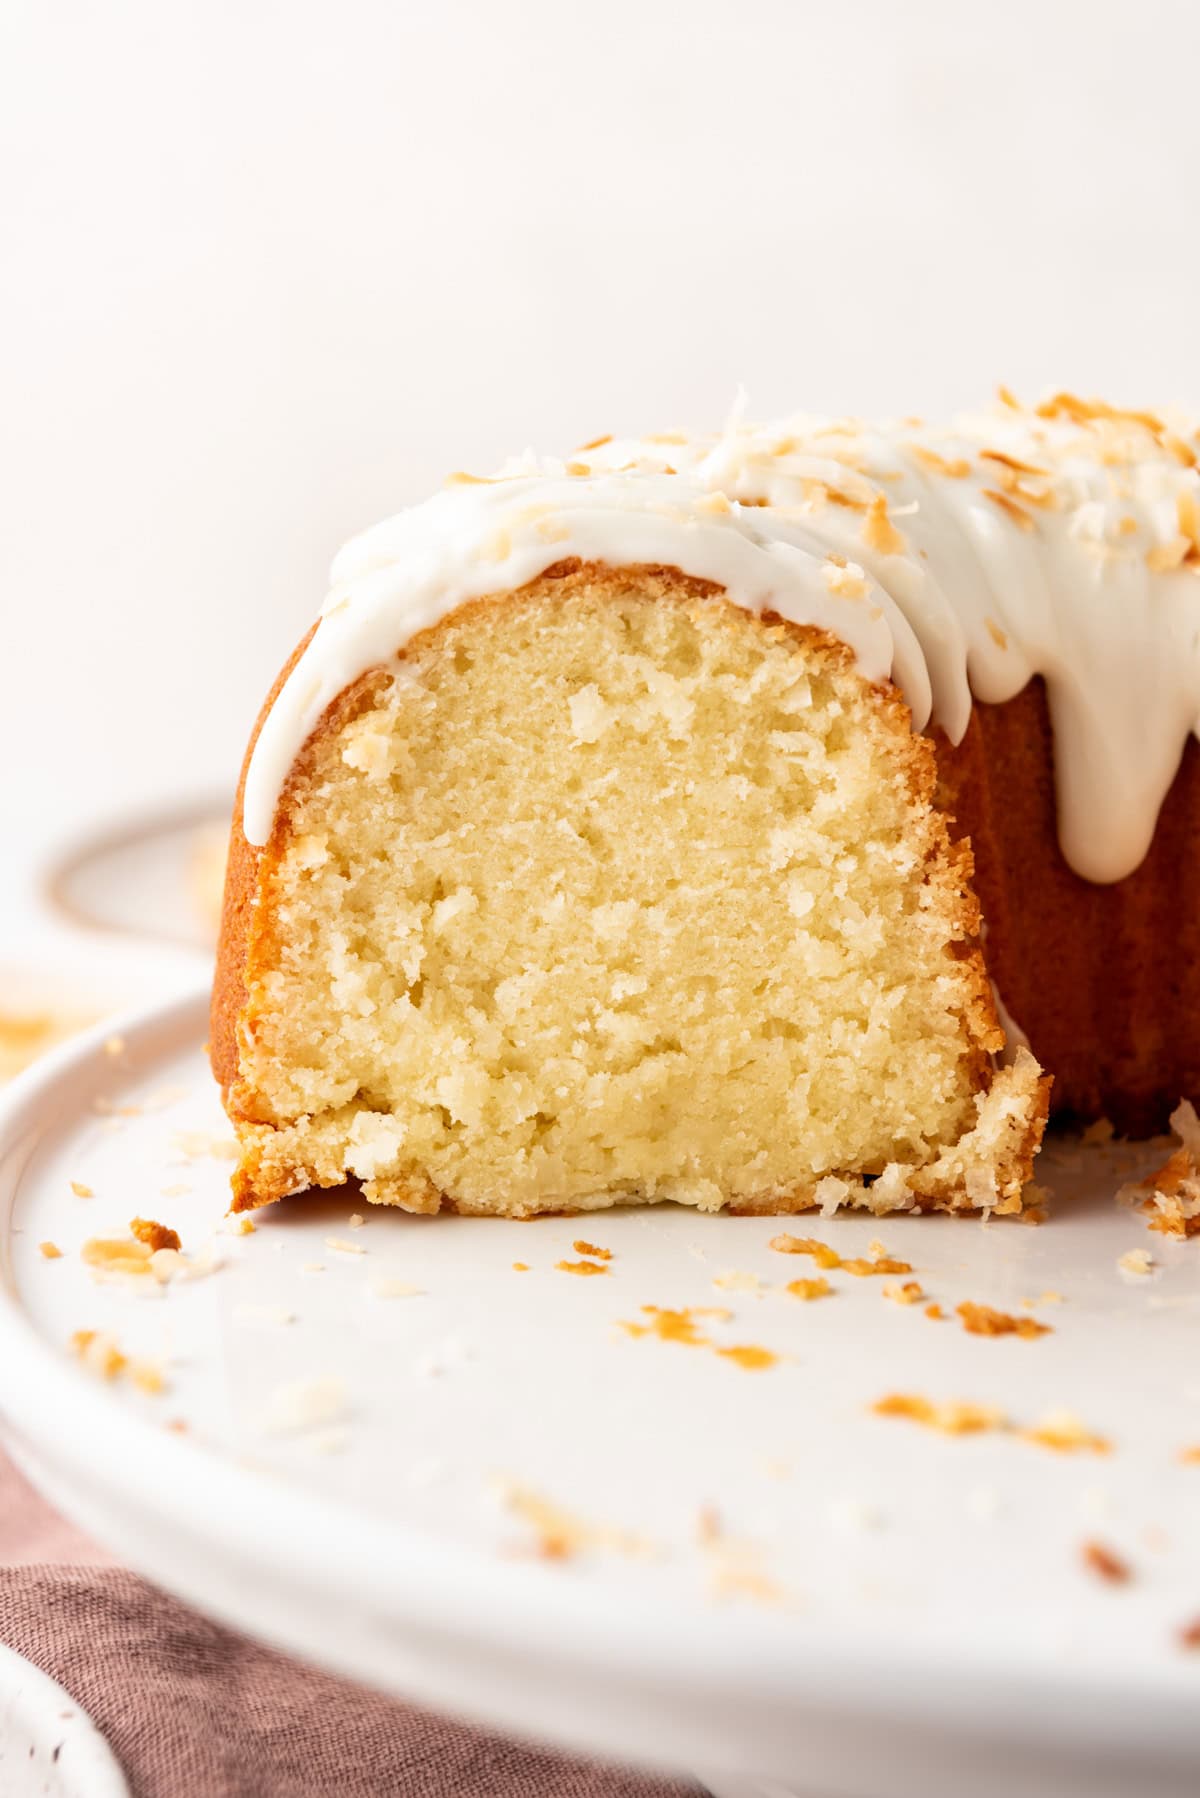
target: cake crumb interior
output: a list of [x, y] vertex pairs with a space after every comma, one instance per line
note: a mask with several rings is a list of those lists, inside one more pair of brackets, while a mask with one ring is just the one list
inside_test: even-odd
[[314, 737], [291, 780], [285, 838], [259, 904], [266, 923], [252, 939], [235, 1102], [272, 1182], [331, 1184], [355, 1174], [369, 1199], [434, 1210], [441, 1195], [465, 1210], [513, 1213], [671, 1199], [710, 1209], [804, 1192], [822, 1203], [822, 1180], [874, 1181], [896, 1163], [923, 1168], [975, 1126], [987, 1052], [1000, 1044], [978, 960], [963, 950], [975, 922], [962, 861], [932, 804], [933, 752], [911, 734], [902, 704], [867, 687], [840, 646], [777, 621], [764, 622], [664, 571], [579, 572], [459, 610], [366, 683], [337, 725]]

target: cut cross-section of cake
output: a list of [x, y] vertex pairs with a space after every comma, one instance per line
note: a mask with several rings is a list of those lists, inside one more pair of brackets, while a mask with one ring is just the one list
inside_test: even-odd
[[234, 825], [213, 1011], [213, 1064], [241, 1145], [233, 1198], [239, 1209], [355, 1179], [371, 1202], [512, 1216], [671, 1199], [709, 1210], [784, 1212], [816, 1207], [1020, 1209], [1048, 1107], [1047, 1064], [1067, 1109], [1152, 1131], [1200, 1076], [1200, 924], [1194, 903], [1200, 702], [1200, 436], [1194, 426], [1058, 394], [1032, 411], [1013, 403], [950, 428], [799, 419], [697, 439], [601, 440], [566, 463], [527, 459], [488, 481], [466, 477], [343, 550], [323, 612], [267, 702], [248, 755]]

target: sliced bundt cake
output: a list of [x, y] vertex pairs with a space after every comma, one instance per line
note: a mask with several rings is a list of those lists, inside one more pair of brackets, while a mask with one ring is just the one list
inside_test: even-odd
[[[987, 846], [988, 952], [1005, 962], [1000, 994], [1039, 1051], [1053, 1007], [1054, 970], [1013, 972], [1036, 924], [1039, 870], [1055, 857], [1084, 890], [1118, 895], [1154, 837], [1154, 818], [1196, 720], [1200, 680], [1200, 539], [1192, 437], [1148, 416], [1058, 398], [1039, 413], [1002, 411], [949, 432], [814, 422], [590, 447], [574, 462], [519, 464], [491, 482], [456, 477], [442, 494], [359, 539], [339, 557], [325, 610], [266, 705], [248, 755], [235, 821], [213, 1013], [213, 1063], [240, 1140], [237, 1208], [357, 1178], [367, 1199], [411, 1209], [526, 1215], [670, 1198], [706, 1209], [781, 1212], [842, 1204], [1018, 1210], [1045, 1119], [1048, 1081], [1014, 1029], [1007, 1055], [980, 942], [970, 847], [953, 814], [957, 804]], [[1017, 714], [1044, 684], [1044, 729], [988, 783], [986, 714]], [[1055, 756], [1059, 825], [1014, 839], [1003, 817], [1030, 818], [1025, 779], [1043, 810]], [[1077, 1044], [1072, 1095], [1127, 1090], [1097, 1043], [1090, 1088]]]

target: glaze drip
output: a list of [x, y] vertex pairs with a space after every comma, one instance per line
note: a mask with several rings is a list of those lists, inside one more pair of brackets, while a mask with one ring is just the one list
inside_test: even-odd
[[355, 538], [337, 557], [318, 629], [267, 716], [247, 772], [243, 825], [250, 843], [265, 844], [290, 767], [326, 708], [346, 686], [467, 600], [520, 587], [563, 559], [668, 565], [722, 586], [735, 604], [826, 630], [847, 643], [867, 680], [893, 679], [906, 696], [917, 730], [935, 721], [957, 742], [968, 725], [973, 697], [996, 704], [1014, 696], [1037, 674], [1045, 679], [1054, 731], [1060, 842], [1070, 866], [1093, 882], [1120, 880], [1141, 862], [1188, 736], [1200, 728], [1200, 439], [1194, 425], [1059, 395], [1030, 411], [1011, 403], [943, 430], [912, 420], [886, 425], [797, 417], [764, 427], [733, 420], [720, 435], [603, 441], [565, 462], [526, 456], [487, 481], [455, 476], [442, 493]]

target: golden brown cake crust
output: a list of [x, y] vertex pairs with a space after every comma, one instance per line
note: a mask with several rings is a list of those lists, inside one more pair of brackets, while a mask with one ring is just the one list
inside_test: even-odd
[[975, 704], [966, 737], [957, 748], [935, 732], [943, 807], [973, 847], [976, 887], [987, 923], [987, 967], [1007, 1011], [1028, 1036], [1037, 1059], [1054, 1073], [1053, 1110], [1085, 1121], [1107, 1115], [1121, 1134], [1145, 1136], [1164, 1131], [1180, 1096], [1200, 1092], [1200, 909], [1194, 896], [1200, 875], [1200, 744], [1190, 737], [1147, 855], [1136, 871], [1111, 886], [1087, 882], [1069, 867], [1059, 847], [1055, 800], [1053, 732], [1043, 682], [1038, 678], [1004, 705]]
[[[285, 665], [260, 713], [246, 753], [235, 805], [211, 1008], [210, 1059], [227, 1110], [241, 1137], [242, 1161], [233, 1179], [234, 1211], [250, 1209], [320, 1182], [313, 1168], [283, 1166], [270, 1147], [274, 1131], [256, 1111], [255, 1096], [240, 1079], [239, 1030], [253, 1029], [253, 1006], [248, 1007], [247, 970], [251, 964], [271, 965], [272, 919], [256, 912], [256, 901], [278, 866], [290, 832], [289, 789], [308, 772], [317, 746], [374, 703], [386, 673], [376, 668], [339, 694], [312, 733], [285, 786], [268, 843], [262, 849], [248, 843], [241, 824], [243, 794], [251, 756], [270, 707], [313, 636], [314, 625]], [[956, 958], [971, 965], [965, 1019], [975, 1045], [970, 1072], [985, 1104], [989, 1087], [988, 1050], [1001, 1045], [990, 986], [978, 943], [979, 909], [971, 890], [973, 852], [964, 837], [952, 843], [942, 825], [939, 858], [958, 887], [968, 938], [954, 947]], [[1050, 1083], [1027, 1057], [1018, 1078], [1008, 1069], [995, 1077], [994, 1088], [1006, 1120], [999, 1127], [1002, 1210], [1021, 1210], [1020, 1189], [1030, 1179], [1047, 1112]], [[986, 1151], [976, 1157], [969, 1132], [962, 1145], [950, 1144], [934, 1164], [913, 1170], [908, 1203], [917, 1209], [966, 1203], [966, 1168], [987, 1164]], [[474, 1210], [421, 1175], [366, 1182], [366, 1199], [420, 1213]], [[809, 1178], [788, 1189], [741, 1196], [728, 1208], [746, 1214], [772, 1215], [808, 1211], [821, 1203]], [[622, 568], [621, 578], [647, 577], [681, 600], [722, 597], [720, 588], [671, 568]], [[907, 736], [911, 749], [901, 772], [916, 797], [929, 797], [934, 783], [934, 757], [927, 739]], [[852, 652], [826, 633], [770, 615], [764, 621], [804, 640], [819, 639], [822, 651], [848, 663]], [[553, 565], [532, 585], [611, 577], [615, 571], [573, 561]], [[909, 711], [897, 689], [886, 683], [876, 689], [876, 703], [909, 733]], [[520, 595], [501, 593], [459, 607], [454, 616], [506, 606]], [[859, 1203], [871, 1204], [869, 1181], [856, 1183]], [[401, 650], [401, 657], [414, 653], [435, 626]], [[896, 1209], [891, 1198], [877, 1209]]]
[[318, 628], [314, 623], [297, 646], [274, 683], [256, 719], [243, 762], [233, 810], [210, 1013], [209, 1055], [213, 1073], [227, 1102], [228, 1092], [238, 1074], [237, 1021], [246, 1000], [245, 975], [253, 906], [259, 883], [261, 852], [247, 841], [242, 826], [244, 790], [252, 753], [272, 705]]

